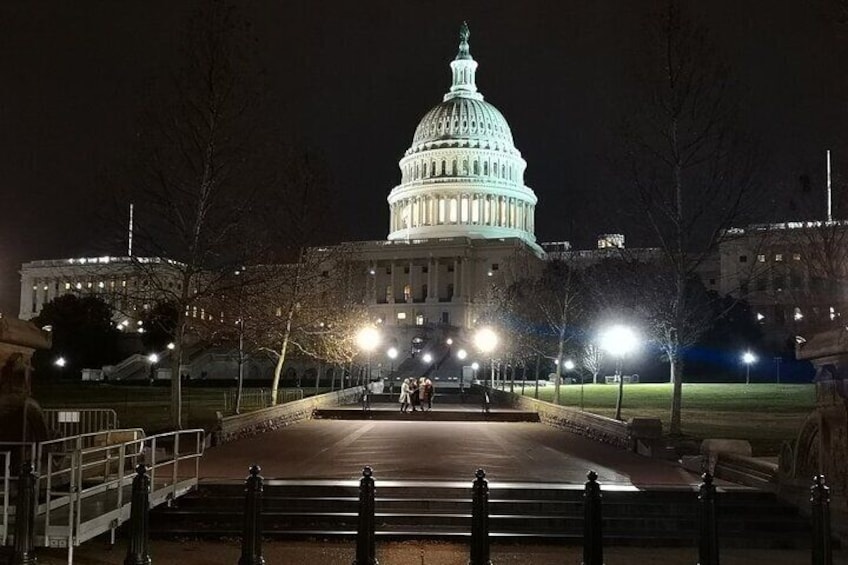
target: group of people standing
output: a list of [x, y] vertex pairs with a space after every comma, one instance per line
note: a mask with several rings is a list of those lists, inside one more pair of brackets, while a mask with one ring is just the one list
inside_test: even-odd
[[434, 387], [432, 382], [429, 378], [423, 377], [416, 379], [411, 377], [406, 379], [402, 382], [400, 395], [398, 400], [401, 405], [400, 412], [407, 412], [410, 408], [414, 412], [418, 409], [423, 411], [432, 409], [432, 402], [434, 391]]

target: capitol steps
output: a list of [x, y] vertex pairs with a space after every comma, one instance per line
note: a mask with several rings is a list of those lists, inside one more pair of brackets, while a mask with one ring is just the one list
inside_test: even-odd
[[[376, 518], [377, 536], [382, 539], [466, 539], [470, 532], [471, 496], [470, 482], [377, 481]], [[355, 481], [271, 481], [266, 481], [263, 506], [263, 534], [271, 538], [346, 538], [354, 535], [357, 526], [358, 490]], [[490, 528], [492, 537], [504, 540], [530, 540], [579, 544], [583, 526], [582, 487], [577, 485], [514, 483], [492, 483], [490, 494]], [[694, 544], [697, 529], [696, 492], [688, 489], [616, 490], [609, 486], [603, 497], [604, 533], [607, 545], [628, 545], [690, 546]], [[719, 494], [719, 528], [722, 545], [767, 548], [803, 548], [809, 546], [809, 525], [793, 508], [778, 501], [774, 495], [751, 489], [737, 488]], [[153, 536], [231, 537], [240, 535], [242, 524], [243, 486], [237, 483], [207, 484], [200, 485], [198, 491], [181, 499], [175, 507], [155, 510], [151, 520]]]

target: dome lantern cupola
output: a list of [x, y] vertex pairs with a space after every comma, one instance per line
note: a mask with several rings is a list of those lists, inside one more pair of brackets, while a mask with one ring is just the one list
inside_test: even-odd
[[401, 181], [389, 194], [390, 218], [389, 240], [465, 237], [475, 239], [520, 238], [536, 249], [534, 220], [537, 198], [531, 189], [524, 185], [525, 162], [515, 145], [509, 125], [498, 109], [484, 100], [476, 85], [475, 76], [478, 64], [471, 56], [468, 41], [470, 34], [467, 24], [463, 23], [460, 29], [459, 51], [451, 63], [452, 83], [442, 102], [425, 114], [415, 131], [412, 144], [400, 161]]
[[482, 94], [478, 93], [475, 81], [475, 75], [478, 64], [471, 56], [468, 40], [470, 36], [470, 31], [466, 22], [463, 22], [460, 31], [460, 42], [458, 54], [454, 60], [450, 64], [452, 71], [453, 80], [450, 90], [444, 97], [445, 102], [455, 97], [460, 96], [482, 100], [483, 98]]

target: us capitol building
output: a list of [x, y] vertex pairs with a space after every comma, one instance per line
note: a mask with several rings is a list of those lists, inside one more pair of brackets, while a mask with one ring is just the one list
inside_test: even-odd
[[[526, 164], [515, 144], [506, 118], [478, 92], [475, 77], [478, 65], [470, 53], [468, 26], [462, 24], [458, 54], [451, 63], [452, 84], [440, 103], [427, 112], [416, 127], [411, 146], [400, 159], [401, 180], [388, 196], [390, 215], [388, 240], [355, 242], [366, 273], [364, 296], [376, 322], [389, 326], [421, 326], [438, 325], [471, 328], [492, 284], [519, 272], [523, 275], [542, 264], [545, 254], [534, 237], [536, 194], [523, 183]], [[65, 293], [90, 291], [112, 297], [141, 284], [131, 267], [140, 258], [102, 257], [35, 261], [24, 264], [21, 271], [20, 319], [30, 319], [37, 315], [45, 303]]]

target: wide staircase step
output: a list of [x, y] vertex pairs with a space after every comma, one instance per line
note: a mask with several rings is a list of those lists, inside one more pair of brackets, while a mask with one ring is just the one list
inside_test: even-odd
[[[407, 481], [378, 481], [376, 505], [377, 536], [383, 539], [425, 538], [464, 539], [470, 535], [471, 515], [471, 483]], [[355, 481], [282, 481], [268, 480], [263, 494], [263, 534], [271, 538], [312, 537], [333, 538], [354, 536], [357, 527], [358, 489]], [[490, 483], [490, 530], [493, 537], [506, 540], [532, 540], [580, 543], [583, 525], [582, 486], [535, 483], [495, 483]], [[697, 493], [690, 489], [668, 489], [646, 490], [623, 489], [603, 491], [604, 538], [609, 545], [653, 545], [670, 546], [693, 545], [697, 534]], [[719, 531], [722, 545], [767, 548], [802, 548], [809, 546], [809, 525], [794, 508], [779, 501], [772, 493], [740, 488], [719, 494]], [[150, 522], [154, 536], [228, 537], [241, 535], [244, 485], [236, 483], [203, 483], [197, 491], [179, 500], [174, 507], [155, 510]]]
[[540, 422], [537, 412], [493, 409], [485, 412], [480, 408], [457, 408], [451, 409], [441, 408], [425, 411], [418, 410], [414, 412], [409, 411], [405, 413], [400, 412], [399, 407], [395, 405], [373, 405], [369, 411], [359, 407], [318, 409], [314, 411], [313, 417], [319, 419], [354, 420], [385, 420], [418, 421], [469, 422], [483, 421], [496, 422]]

